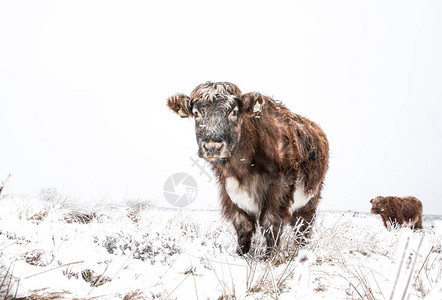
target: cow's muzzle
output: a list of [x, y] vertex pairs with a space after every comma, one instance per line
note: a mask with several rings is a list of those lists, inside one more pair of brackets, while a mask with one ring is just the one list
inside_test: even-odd
[[371, 211], [372, 214], [380, 214], [380, 210], [378, 209], [376, 209], [372, 208]]
[[204, 159], [205, 158], [209, 160], [216, 160], [223, 159], [227, 157], [227, 153], [226, 152], [227, 146], [225, 142], [215, 142], [211, 141], [209, 142], [202, 142], [201, 144], [201, 148]]

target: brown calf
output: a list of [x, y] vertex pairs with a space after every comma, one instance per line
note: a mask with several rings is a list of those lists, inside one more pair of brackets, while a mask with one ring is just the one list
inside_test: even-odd
[[407, 222], [413, 229], [422, 229], [422, 214], [423, 210], [421, 201], [414, 197], [402, 197], [404, 198], [389, 196], [391, 197], [385, 197], [379, 196], [369, 201], [372, 203], [371, 214], [380, 214], [382, 218], [384, 224], [387, 229], [390, 227], [389, 225], [397, 224], [402, 225]]
[[167, 102], [169, 108], [181, 116], [195, 118], [195, 127], [199, 156], [209, 161], [219, 183], [222, 209], [223, 215], [233, 223], [238, 237], [238, 253], [243, 254], [249, 251], [252, 237], [259, 223], [265, 230], [268, 252], [278, 243], [278, 232], [283, 224], [302, 224], [302, 230], [306, 230], [313, 220], [320, 197], [324, 178], [328, 167], [329, 146], [326, 136], [317, 124], [299, 115], [292, 113], [282, 104], [259, 93], [242, 93], [236, 85], [226, 82], [209, 82], [197, 86], [189, 96], [178, 94], [169, 98]]

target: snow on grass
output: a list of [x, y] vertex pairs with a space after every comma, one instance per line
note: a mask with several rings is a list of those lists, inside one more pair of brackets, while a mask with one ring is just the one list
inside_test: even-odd
[[237, 246], [235, 233], [231, 225], [222, 220], [219, 211], [177, 211], [156, 209], [145, 203], [75, 207], [62, 197], [52, 193], [35, 198], [11, 196], [0, 197], [0, 297], [29, 297], [33, 295], [56, 298], [64, 298], [187, 299], [253, 299], [257, 298], [272, 299], [326, 299], [349, 298], [380, 299], [400, 298], [419, 299], [426, 297], [441, 299], [441, 257], [442, 217], [424, 218], [424, 232], [414, 232], [406, 228], [396, 228], [387, 232], [381, 220], [375, 216], [350, 212], [319, 212], [311, 242], [299, 250], [294, 241], [297, 233], [287, 228], [282, 232], [280, 246], [273, 257], [264, 260], [264, 240], [262, 235], [255, 235], [250, 256], [239, 257], [235, 252]]

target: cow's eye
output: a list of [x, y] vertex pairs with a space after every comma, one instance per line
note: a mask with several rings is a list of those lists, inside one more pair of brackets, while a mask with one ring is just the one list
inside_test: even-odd
[[238, 108], [237, 106], [230, 112], [229, 116], [232, 117], [237, 117], [238, 115]]
[[201, 114], [200, 113], [195, 107], [192, 111], [193, 115], [197, 118], [201, 118]]

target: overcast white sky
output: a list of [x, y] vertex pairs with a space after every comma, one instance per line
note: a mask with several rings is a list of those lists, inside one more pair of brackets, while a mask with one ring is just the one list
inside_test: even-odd
[[201, 1], [1, 1], [0, 9], [0, 182], [12, 173], [8, 186], [9, 193], [36, 193], [51, 186], [81, 201], [107, 199], [118, 202], [130, 198], [150, 199], [161, 206], [168, 206], [161, 193], [167, 177], [179, 171], [191, 174], [199, 183], [199, 195], [191, 207], [218, 207], [217, 189], [189, 160], [197, 151], [192, 120], [181, 119], [166, 109], [165, 98], [177, 92], [189, 93], [197, 84], [207, 81], [230, 81], [238, 85], [243, 92], [258, 91], [283, 101], [291, 110], [320, 124], [328, 136], [331, 150], [330, 163], [320, 209], [369, 211], [369, 200], [378, 195], [414, 195], [422, 200], [425, 214], [442, 214], [442, 1], [384, 1], [326, 1]]

